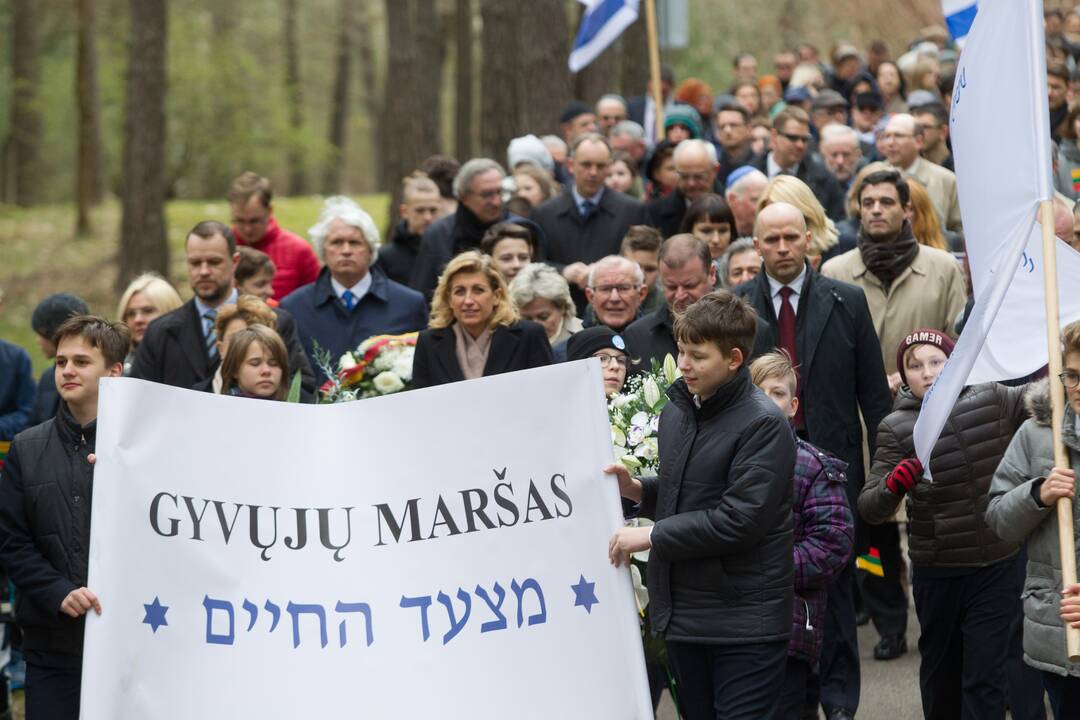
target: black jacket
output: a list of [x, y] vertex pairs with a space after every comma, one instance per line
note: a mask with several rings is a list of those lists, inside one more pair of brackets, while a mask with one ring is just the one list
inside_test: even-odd
[[[202, 321], [193, 298], [177, 309], [151, 322], [136, 352], [131, 371], [131, 377], [189, 389], [212, 376], [220, 363], [220, 357], [212, 365], [205, 349]], [[289, 383], [298, 368], [301, 372], [304, 396], [309, 399], [315, 391], [315, 378], [297, 334], [295, 322], [291, 314], [280, 308], [272, 308], [277, 317], [277, 331], [288, 349]]]
[[92, 469], [86, 456], [94, 451], [96, 421], [82, 428], [62, 404], [56, 417], [20, 433], [12, 444], [0, 479], [0, 561], [17, 589], [16, 618], [23, 632], [23, 647], [31, 661], [58, 667], [77, 667], [81, 661], [84, 619], [73, 619], [60, 612], [60, 604], [71, 591], [87, 585], [91, 511]]
[[667, 306], [664, 302], [657, 309], [633, 322], [622, 334], [626, 343], [631, 365], [630, 372], [635, 373], [649, 370], [654, 359], [659, 363], [663, 362], [666, 355], [671, 354], [674, 359], [678, 359], [678, 349], [673, 333], [673, 318]]
[[[629, 196], [610, 189], [605, 189], [597, 206], [586, 221], [582, 219], [572, 193], [566, 193], [541, 204], [530, 217], [542, 230], [547, 242], [545, 259], [559, 269], [576, 262], [592, 263], [606, 256], [619, 254], [622, 239], [631, 226], [650, 223], [646, 206]], [[580, 315], [584, 312], [587, 304], [583, 290], [572, 284], [571, 291]]]
[[643, 479], [641, 514], [656, 519], [647, 574], [652, 628], [670, 640], [724, 644], [742, 644], [787, 640], [790, 635], [793, 597], [793, 482], [796, 453], [795, 438], [779, 408], [752, 384], [745, 366], [698, 409], [683, 380], [677, 380], [667, 392], [671, 400], [660, 416], [660, 477]]
[[418, 255], [422, 236], [409, 232], [406, 220], [402, 219], [394, 227], [388, 242], [379, 248], [377, 256], [377, 266], [381, 267], [389, 278], [398, 283], [405, 285], [409, 283], [412, 268]]
[[[509, 326], [498, 326], [493, 333], [483, 377], [548, 365], [553, 363], [551, 347], [545, 331], [541, 325], [527, 320], [521, 320]], [[444, 328], [431, 328], [420, 332], [415, 349], [413, 364], [413, 387], [420, 388], [465, 380], [456, 353], [456, 340], [453, 328], [448, 326]]]
[[651, 224], [659, 230], [665, 239], [678, 233], [688, 207], [688, 203], [685, 196], [676, 188], [666, 196], [651, 201], [647, 206]]
[[[839, 183], [835, 177], [820, 160], [808, 151], [796, 170], [796, 177], [808, 185], [825, 210], [827, 216], [835, 222], [846, 218], [844, 193]], [[753, 164], [760, 170], [768, 175], [767, 153], [755, 158]]]
[[55, 384], [55, 363], [43, 372], [37, 385], [33, 405], [28, 422], [27, 427], [32, 427], [52, 418], [57, 414], [60, 406], [60, 397]]
[[717, 182], [726, 190], [727, 179], [734, 170], [745, 165], [754, 165], [758, 161], [758, 157], [753, 152], [748, 141], [746, 147], [740, 155], [736, 156], [731, 156], [718, 144], [716, 145], [719, 158], [719, 162], [717, 172]]
[[[482, 223], [476, 215], [463, 205], [459, 203], [457, 211], [432, 223], [425, 232], [420, 243], [418, 253], [413, 263], [408, 285], [423, 294], [430, 300], [443, 270], [452, 258], [464, 251], [478, 249], [482, 238], [487, 229], [495, 223]], [[495, 222], [502, 221], [506, 216], [504, 211], [504, 217]]]
[[[863, 437], [860, 411], [868, 428], [875, 428], [891, 410], [892, 401], [881, 356], [880, 345], [865, 297], [860, 288], [822, 276], [807, 267], [805, 282], [800, 296], [796, 318], [796, 341], [801, 382], [801, 403], [808, 441], [846, 463], [849, 482], [849, 501], [854, 508], [866, 474], [862, 451]], [[733, 292], [749, 302], [759, 317], [758, 329], [752, 354], [753, 359], [778, 347], [778, 325], [767, 274], [763, 271], [754, 279], [735, 288]], [[874, 436], [871, 432], [868, 441], [872, 457], [874, 448]]]

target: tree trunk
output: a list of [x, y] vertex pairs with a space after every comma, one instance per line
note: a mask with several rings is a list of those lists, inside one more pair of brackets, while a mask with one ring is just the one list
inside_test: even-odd
[[[454, 151], [458, 159], [463, 162], [472, 156], [474, 127], [473, 116], [474, 97], [473, 88], [473, 54], [474, 50], [473, 17], [473, 3], [469, 0], [455, 0], [455, 59], [456, 63], [455, 94]], [[530, 7], [530, 3], [522, 3], [522, 8]]]
[[76, 191], [77, 217], [76, 234], [88, 234], [91, 230], [89, 213], [90, 208], [102, 200], [101, 140], [97, 85], [97, 61], [95, 41], [96, 17], [95, 0], [77, 0], [78, 24], [78, 41], [76, 83], [76, 92], [79, 116]]
[[119, 292], [138, 273], [153, 270], [167, 276], [169, 253], [165, 225], [164, 209], [166, 61], [167, 57], [167, 0], [131, 0], [127, 81], [122, 204], [122, 222], [119, 255], [120, 264], [116, 285]]
[[566, 66], [569, 50], [569, 29], [565, 2], [561, 0], [535, 0], [519, 5], [519, 37], [528, 37], [531, 41], [521, 43], [518, 50], [521, 78], [527, 78], [524, 98], [520, 98], [522, 127], [539, 135], [558, 132], [558, 115], [571, 97], [571, 78]]
[[522, 41], [518, 34], [518, 15], [521, 5], [503, 0], [481, 0], [483, 62], [482, 68], [481, 127], [480, 151], [485, 156], [504, 163], [509, 140], [522, 132], [522, 109], [525, 104], [527, 82], [518, 70]]
[[337, 55], [335, 63], [336, 68], [332, 94], [330, 120], [327, 139], [330, 151], [323, 177], [323, 191], [328, 194], [340, 192], [341, 186], [341, 168], [344, 161], [344, 153], [348, 120], [349, 79], [351, 66], [353, 11], [353, 0], [341, 0], [340, 9], [340, 30]]
[[[381, 177], [383, 185], [391, 194], [391, 216], [400, 201], [401, 179], [417, 169], [423, 160], [439, 151], [441, 128], [438, 121], [442, 60], [445, 49], [439, 21], [433, 0], [386, 0], [386, 13], [388, 47], [380, 141], [383, 150]], [[424, 68], [424, 72], [417, 72], [416, 68]]]
[[284, 0], [283, 17], [283, 40], [285, 56], [285, 85], [290, 133], [287, 156], [289, 193], [293, 195], [301, 195], [307, 192], [303, 150], [301, 140], [304, 125], [300, 71], [299, 49], [297, 35], [297, 10], [298, 0]]
[[36, 0], [12, 0], [12, 32], [11, 37], [13, 56], [12, 66], [13, 92], [12, 100], [10, 161], [13, 169], [14, 179], [13, 199], [17, 205], [28, 206], [39, 200], [40, 181], [39, 152], [43, 135], [43, 123], [37, 96], [40, 79], [39, 13], [40, 5]]

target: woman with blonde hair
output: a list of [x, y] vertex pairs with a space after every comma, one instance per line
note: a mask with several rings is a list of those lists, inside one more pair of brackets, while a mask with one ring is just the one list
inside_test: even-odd
[[276, 331], [263, 325], [252, 325], [237, 332], [230, 340], [221, 368], [223, 382], [221, 390], [222, 394], [258, 399], [285, 400], [289, 389], [288, 353], [283, 341]]
[[132, 346], [124, 365], [124, 375], [129, 375], [132, 360], [137, 347], [141, 341], [151, 321], [180, 307], [183, 302], [176, 290], [163, 278], [155, 273], [145, 273], [131, 281], [121, 296], [117, 308], [116, 317], [127, 325], [131, 331]]
[[911, 210], [909, 214], [912, 230], [919, 244], [945, 251], [951, 250], [942, 231], [938, 215], [924, 186], [911, 176], [906, 178], [910, 193]]
[[520, 319], [518, 310], [510, 299], [506, 282], [489, 257], [475, 251], [467, 251], [456, 256], [445, 268], [434, 291], [429, 327], [419, 334], [414, 354], [413, 386], [420, 388], [552, 364], [552, 350], [546, 332], [540, 324]]
[[808, 256], [815, 269], [821, 261], [826, 260], [837, 254], [839, 233], [833, 221], [827, 217], [823, 207], [807, 184], [792, 175], [778, 175], [769, 182], [759, 199], [758, 211], [773, 203], [780, 202], [791, 204], [802, 212], [811, 238]]

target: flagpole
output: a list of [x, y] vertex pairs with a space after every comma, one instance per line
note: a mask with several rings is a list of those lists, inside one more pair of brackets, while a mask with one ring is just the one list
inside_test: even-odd
[[[1064, 390], [1059, 376], [1062, 370], [1056, 252], [1052, 200], [1043, 200], [1040, 205], [1040, 220], [1042, 232], [1044, 266], [1043, 270], [1047, 326], [1049, 385], [1051, 402], [1054, 463], [1056, 467], [1069, 468], [1068, 454], [1062, 442], [1062, 424], [1064, 413]], [[1077, 583], [1076, 549], [1075, 545], [1072, 500], [1063, 496], [1056, 503], [1059, 549], [1061, 562], [1063, 588]], [[1068, 659], [1073, 662], [1080, 662], [1080, 630], [1066, 623], [1066, 642]]]
[[661, 85], [660, 57], [659, 50], [656, 11], [656, 0], [646, 0], [646, 18], [650, 71], [650, 78], [655, 111], [655, 120], [654, 125], [655, 135], [654, 139], [658, 141], [664, 137], [663, 118], [663, 101]]

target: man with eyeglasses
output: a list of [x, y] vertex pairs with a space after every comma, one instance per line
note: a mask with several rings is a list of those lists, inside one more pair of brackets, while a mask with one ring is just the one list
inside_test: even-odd
[[671, 237], [678, 232], [689, 204], [705, 195], [716, 191], [715, 183], [718, 162], [715, 146], [708, 141], [697, 139], [683, 140], [676, 146], [673, 157], [677, 179], [676, 189], [667, 196], [651, 202], [648, 207], [653, 226], [659, 230], [664, 238]]
[[950, 171], [923, 158], [920, 154], [924, 148], [926, 139], [923, 127], [912, 115], [900, 113], [893, 115], [877, 138], [878, 148], [888, 163], [907, 176], [913, 177], [924, 186], [942, 222], [947, 229], [959, 233], [963, 231], [955, 175]]
[[644, 273], [636, 263], [624, 257], [612, 255], [601, 259], [593, 264], [588, 274], [588, 282], [585, 291], [589, 304], [584, 320], [585, 327], [602, 325], [620, 334], [639, 316], [640, 308], [648, 290], [644, 282]]
[[319, 274], [321, 265], [311, 245], [304, 239], [280, 227], [273, 216], [272, 187], [268, 179], [248, 170], [235, 179], [226, 194], [232, 216], [232, 231], [239, 244], [251, 247], [269, 256], [276, 269], [272, 281], [273, 299], [280, 300], [294, 290], [315, 280]]
[[598, 131], [602, 134], [610, 137], [611, 130], [619, 123], [627, 119], [628, 113], [626, 101], [620, 94], [605, 94], [596, 102], [595, 113], [598, 123]]
[[749, 111], [734, 101], [719, 104], [715, 113], [715, 128], [714, 132], [719, 151], [717, 173], [718, 185], [726, 186], [730, 174], [737, 168], [754, 163], [755, 155], [751, 146], [752, 140]]
[[844, 196], [838, 181], [819, 159], [807, 152], [812, 138], [810, 131], [810, 119], [806, 111], [798, 107], [788, 106], [774, 118], [769, 152], [752, 164], [766, 174], [769, 179], [781, 174], [793, 175], [808, 185], [823, 207], [828, 217], [837, 222], [845, 217]]
[[570, 286], [579, 314], [585, 311], [587, 304], [585, 292], [591, 264], [606, 256], [618, 254], [623, 238], [631, 226], [649, 223], [645, 205], [629, 196], [606, 187], [605, 182], [612, 154], [608, 140], [598, 133], [586, 133], [578, 137], [572, 146], [569, 164], [573, 177], [573, 184], [569, 192], [545, 202], [536, 209], [530, 219], [541, 228], [547, 243], [546, 260], [559, 270]]

